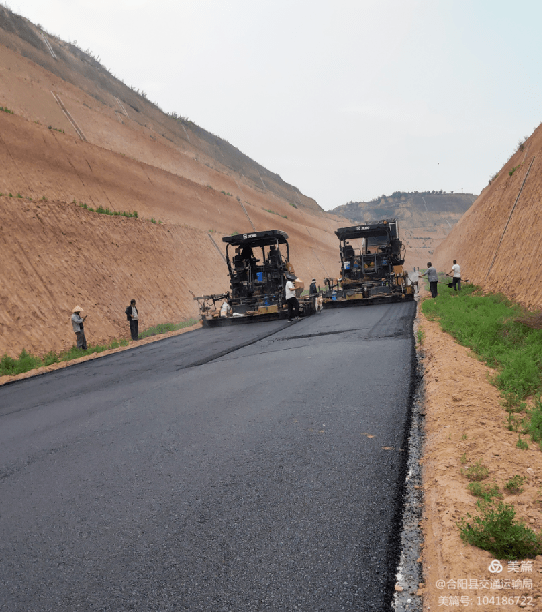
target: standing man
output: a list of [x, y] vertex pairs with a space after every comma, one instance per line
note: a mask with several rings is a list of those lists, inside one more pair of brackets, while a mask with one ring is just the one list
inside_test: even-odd
[[132, 299], [130, 302], [130, 306], [127, 307], [125, 313], [126, 311], [127, 318], [130, 323], [130, 328], [131, 336], [133, 341], [138, 341], [138, 312], [136, 306], [136, 300]]
[[230, 317], [232, 314], [232, 308], [230, 304], [229, 300], [224, 300], [224, 301], [222, 305], [220, 313], [220, 317], [225, 318]]
[[73, 329], [76, 335], [78, 349], [87, 350], [87, 343], [84, 331], [84, 327], [83, 323], [87, 316], [86, 314], [84, 318], [79, 317], [82, 310], [81, 306], [77, 306], [73, 309], [71, 318], [72, 324]]
[[425, 273], [423, 273], [419, 276], [427, 276], [430, 285], [430, 289], [432, 294], [432, 298], [436, 298], [438, 294], [438, 275], [436, 270], [433, 266], [431, 262], [428, 262], [427, 265], [428, 267]]
[[298, 300], [295, 293], [295, 286], [294, 281], [295, 277], [289, 276], [285, 288], [285, 298], [288, 305], [288, 321], [291, 322], [293, 313], [295, 310], [295, 318], [298, 319], [299, 315], [299, 305]]
[[311, 297], [316, 296], [317, 292], [316, 280], [317, 279], [313, 278], [311, 283], [309, 287], [309, 296]]
[[457, 263], [456, 260], [453, 260], [453, 264], [452, 269], [448, 274], [452, 274], [453, 279], [452, 280], [454, 292], [461, 289], [461, 278], [460, 267]]

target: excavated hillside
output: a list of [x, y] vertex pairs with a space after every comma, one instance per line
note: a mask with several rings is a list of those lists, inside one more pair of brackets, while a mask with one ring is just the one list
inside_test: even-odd
[[539, 212], [542, 195], [542, 126], [538, 126], [532, 135], [521, 144], [442, 243], [437, 247], [432, 262], [440, 270], [448, 272], [455, 258], [461, 266], [462, 277], [490, 291], [499, 292], [533, 310], [542, 309], [542, 287], [539, 282], [542, 257], [542, 217]]
[[409, 266], [425, 267], [428, 259], [432, 257], [434, 251], [476, 199], [474, 194], [435, 192], [411, 193], [403, 192], [396, 192], [389, 196], [383, 196], [370, 202], [350, 202], [335, 208], [332, 212], [345, 217], [355, 223], [390, 218], [398, 218], [402, 241], [407, 249]]
[[[322, 211], [318, 204], [223, 140], [184, 119], [166, 113], [108, 73], [90, 54], [43, 32], [27, 20], [0, 6], [0, 251], [2, 266], [0, 305], [0, 354], [18, 355], [23, 348], [36, 354], [67, 349], [75, 342], [70, 323], [71, 310], [77, 303], [85, 309], [87, 338], [92, 344], [128, 336], [124, 310], [131, 298], [137, 299], [141, 317], [140, 329], [166, 322], [178, 322], [198, 315], [193, 296], [229, 289], [222, 235], [275, 228], [288, 232], [291, 259], [299, 276], [308, 282], [314, 275], [319, 283], [339, 270], [338, 241], [333, 231], [347, 220]], [[91, 213], [89, 207], [139, 213], [137, 218]]]

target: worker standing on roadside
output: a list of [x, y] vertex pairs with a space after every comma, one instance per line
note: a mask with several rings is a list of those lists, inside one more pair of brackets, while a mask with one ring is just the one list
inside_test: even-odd
[[87, 316], [81, 318], [80, 314], [82, 310], [81, 306], [77, 306], [73, 309], [71, 318], [72, 324], [73, 329], [76, 335], [78, 349], [87, 350], [87, 343], [84, 331], [84, 327], [83, 323]]
[[432, 298], [436, 298], [438, 294], [438, 275], [436, 270], [433, 266], [431, 262], [428, 262], [427, 265], [428, 267], [425, 273], [423, 273], [419, 276], [427, 276], [430, 285], [431, 295], [432, 293]]
[[313, 278], [311, 283], [309, 287], [309, 296], [311, 297], [316, 296], [317, 292], [316, 280], [317, 279]]
[[136, 300], [132, 299], [129, 306], [127, 307], [125, 312], [128, 320], [130, 324], [130, 331], [133, 342], [138, 340], [138, 312], [136, 306]]
[[453, 287], [454, 291], [461, 290], [461, 278], [460, 267], [456, 260], [453, 260], [453, 264], [452, 269], [448, 274], [452, 274], [452, 279]]
[[289, 276], [285, 288], [285, 297], [288, 307], [288, 321], [292, 322], [292, 316], [295, 310], [295, 318], [298, 319], [299, 315], [299, 303], [295, 293], [295, 285], [294, 283], [295, 277]]

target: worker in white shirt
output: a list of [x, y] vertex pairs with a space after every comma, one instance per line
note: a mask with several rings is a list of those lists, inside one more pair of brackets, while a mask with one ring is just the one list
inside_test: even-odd
[[288, 305], [288, 321], [292, 322], [292, 315], [295, 310], [295, 318], [298, 319], [299, 317], [299, 303], [295, 293], [295, 277], [289, 276], [285, 287], [285, 298]]
[[227, 300], [225, 300], [222, 305], [220, 313], [220, 316], [223, 318], [231, 316], [232, 312], [232, 310], [231, 306]]
[[456, 291], [461, 289], [461, 278], [460, 267], [456, 260], [453, 260], [453, 264], [452, 269], [449, 274], [453, 275], [452, 276], [453, 289]]

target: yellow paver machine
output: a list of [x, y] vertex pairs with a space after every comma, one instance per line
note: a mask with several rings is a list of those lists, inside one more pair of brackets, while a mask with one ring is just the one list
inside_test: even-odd
[[335, 232], [340, 242], [341, 272], [340, 277], [333, 279], [329, 278], [325, 280], [326, 290], [323, 297], [326, 308], [394, 302], [414, 299], [414, 287], [403, 267], [405, 250], [399, 238], [398, 220], [392, 219], [381, 220], [348, 227], [340, 228]]
[[285, 286], [288, 279], [294, 282], [299, 303], [299, 316], [304, 317], [315, 313], [315, 300], [301, 297], [303, 282], [296, 277], [293, 266], [289, 260], [288, 234], [278, 230], [263, 231], [222, 237], [222, 241], [226, 244], [226, 261], [230, 278], [230, 292], [194, 297], [198, 301], [203, 326], [208, 327], [267, 321], [287, 318], [285, 302]]

